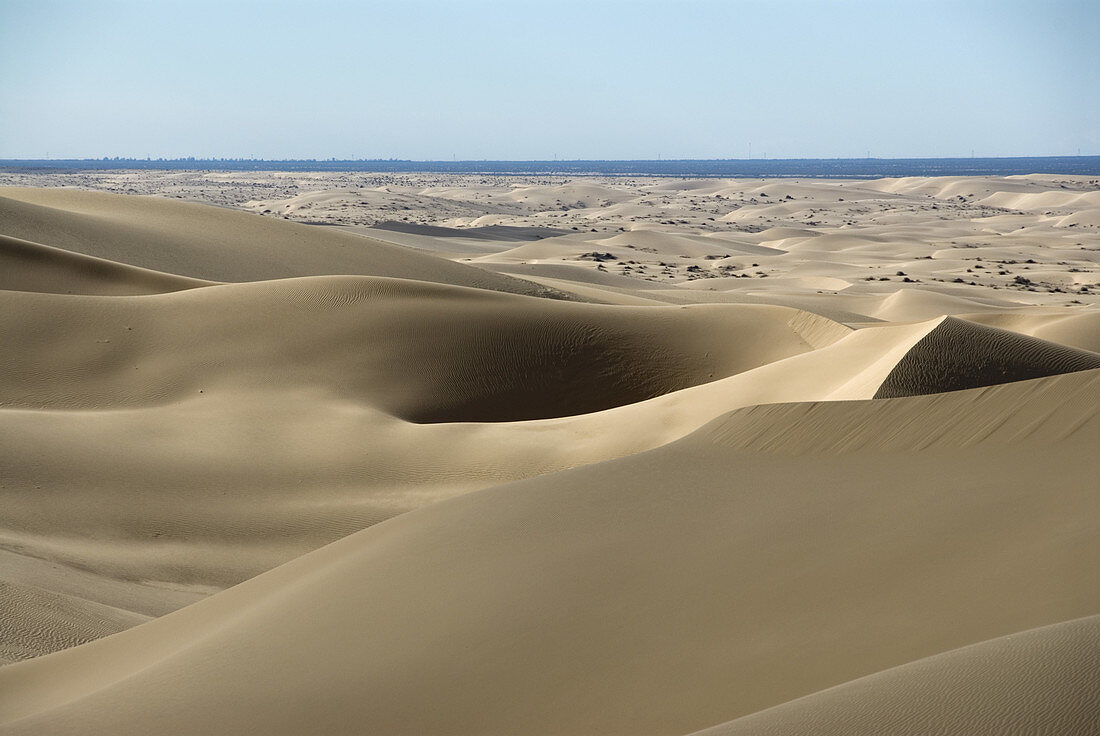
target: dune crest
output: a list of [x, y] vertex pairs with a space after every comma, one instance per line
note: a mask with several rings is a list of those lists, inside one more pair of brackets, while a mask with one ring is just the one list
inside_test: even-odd
[[1100, 368], [1100, 355], [1090, 352], [951, 317], [945, 317], [939, 324], [909, 350], [886, 378], [874, 398], [887, 398], [938, 393]]

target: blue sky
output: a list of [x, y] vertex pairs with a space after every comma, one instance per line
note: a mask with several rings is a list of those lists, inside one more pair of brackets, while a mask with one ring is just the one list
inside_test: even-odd
[[407, 0], [403, 2], [96, 1], [0, 0], [0, 158], [129, 156], [182, 157], [501, 159], [822, 157], [998, 156], [1100, 154], [1100, 1], [836, 1], [496, 2]]

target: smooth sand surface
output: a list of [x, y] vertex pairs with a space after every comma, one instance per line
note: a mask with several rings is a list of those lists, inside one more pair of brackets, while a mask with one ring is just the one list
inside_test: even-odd
[[1100, 617], [1094, 616], [1003, 637], [966, 647], [880, 673], [719, 726], [699, 732], [698, 736], [889, 734], [908, 736], [948, 733], [987, 734], [1023, 733], [1032, 734], [1094, 733], [1100, 712]]
[[164, 293], [213, 284], [213, 282], [179, 276], [133, 266], [19, 239], [0, 235], [0, 290], [35, 291], [54, 293], [102, 295], [132, 295]]
[[0, 733], [391, 734], [986, 733], [1097, 733], [1098, 506], [1100, 373], [1098, 182], [1079, 177], [938, 178], [864, 181], [599, 179], [286, 173], [76, 172], [1, 176], [0, 223], [0, 663]]
[[228, 209], [155, 198], [127, 197], [108, 193], [65, 189], [0, 188], [0, 234], [87, 255], [176, 275], [216, 281], [249, 281], [311, 275], [354, 274], [396, 277], [521, 293], [542, 293], [530, 284], [426, 256], [415, 250], [371, 241], [338, 231], [294, 226]]
[[[517, 733], [677, 733], [728, 720], [858, 677], [992, 637], [1086, 615], [1100, 603], [1097, 588], [1083, 583], [1094, 572], [1097, 505], [1092, 468], [1076, 461], [1100, 439], [1100, 370], [986, 388], [913, 398], [789, 405], [789, 416], [728, 416], [677, 442], [643, 454], [457, 497], [389, 520], [169, 616], [90, 645], [0, 669], [10, 732], [141, 732], [154, 722], [162, 733], [232, 732]], [[823, 433], [852, 424], [862, 427], [864, 439], [820, 449]], [[960, 415], [955, 434], [928, 438], [913, 425]], [[783, 432], [783, 447], [746, 448], [731, 423], [749, 437]]]

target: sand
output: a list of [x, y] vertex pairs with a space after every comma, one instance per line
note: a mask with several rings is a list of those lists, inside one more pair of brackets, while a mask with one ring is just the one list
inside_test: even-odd
[[383, 734], [1100, 733], [1098, 629], [1100, 321], [1099, 181], [1055, 176], [878, 180], [696, 180], [278, 173], [75, 172], [1, 175], [0, 220], [0, 602], [0, 734], [378, 733]]

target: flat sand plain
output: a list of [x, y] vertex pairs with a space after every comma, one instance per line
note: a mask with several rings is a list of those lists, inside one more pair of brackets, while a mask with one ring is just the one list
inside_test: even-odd
[[0, 734], [849, 734], [1100, 733], [1100, 403], [1100, 179], [1051, 176], [869, 180], [761, 180], [189, 172], [0, 173], [0, 662]]

